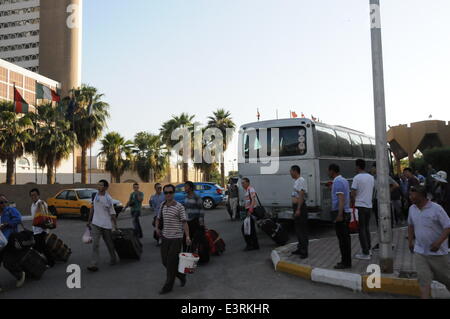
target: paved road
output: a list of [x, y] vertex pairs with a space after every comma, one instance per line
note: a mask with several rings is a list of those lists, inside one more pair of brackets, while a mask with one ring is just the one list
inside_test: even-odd
[[[275, 299], [327, 298], [399, 298], [387, 295], [370, 295], [353, 292], [345, 289], [310, 282], [285, 274], [275, 272], [270, 259], [270, 253], [274, 246], [270, 239], [262, 233], [259, 234], [261, 251], [247, 253], [242, 251], [244, 246], [240, 231], [240, 223], [230, 221], [224, 208], [207, 212], [206, 221], [208, 226], [220, 232], [227, 245], [227, 252], [222, 257], [213, 257], [209, 264], [198, 269], [197, 273], [189, 277], [187, 287], [180, 288], [178, 281], [173, 293], [162, 298], [197, 299], [210, 298], [233, 299], [248, 298], [252, 299], [261, 298]], [[144, 253], [140, 262], [126, 261], [112, 267], [107, 264], [108, 256], [103, 244], [101, 252], [103, 259], [98, 273], [92, 274], [86, 270], [91, 255], [91, 246], [82, 244], [81, 237], [86, 224], [76, 219], [60, 219], [56, 234], [65, 240], [74, 251], [69, 262], [79, 264], [82, 268], [82, 288], [70, 290], [66, 285], [66, 265], [59, 264], [46, 272], [40, 281], [28, 281], [22, 289], [16, 289], [12, 277], [1, 267], [0, 272], [0, 283], [4, 290], [0, 295], [0, 299], [13, 298], [125, 298], [148, 299], [161, 298], [158, 292], [164, 283], [165, 271], [160, 262], [159, 249], [155, 247], [155, 243], [152, 237], [152, 215], [147, 212], [143, 218], [143, 227], [145, 231], [144, 246]], [[331, 225], [313, 224], [312, 239], [334, 235]], [[131, 227], [130, 216], [126, 214], [119, 219], [119, 227]]]

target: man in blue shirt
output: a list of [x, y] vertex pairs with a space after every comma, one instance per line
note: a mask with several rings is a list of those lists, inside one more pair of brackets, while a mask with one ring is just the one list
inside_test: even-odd
[[347, 180], [340, 175], [340, 167], [335, 164], [331, 164], [328, 171], [329, 177], [333, 179], [332, 192], [332, 215], [335, 220], [335, 226], [342, 259], [334, 268], [339, 270], [344, 269], [348, 269], [352, 267], [351, 246], [351, 240], [349, 228], [349, 223], [351, 218], [350, 201], [350, 186]]
[[[150, 207], [155, 213], [153, 224], [154, 228], [156, 225], [156, 219], [161, 216], [160, 215], [161, 210], [161, 206], [165, 200], [165, 196], [162, 191], [162, 186], [160, 183], [156, 183], [158, 184], [155, 184], [155, 189], [156, 193], [152, 196], [151, 196], [149, 204], [150, 204]], [[157, 245], [158, 247], [161, 243], [161, 239], [157, 234], [156, 229], [154, 232], [154, 237], [156, 241], [157, 239]]]
[[[16, 208], [10, 207], [8, 205], [8, 200], [4, 195], [0, 195], [0, 230], [8, 241], [12, 233], [18, 232], [18, 227], [22, 222], [21, 215]], [[0, 251], [0, 263], [4, 262], [3, 263], [4, 267], [17, 279], [16, 287], [18, 288], [22, 287], [25, 281], [25, 273], [19, 265], [17, 261], [18, 257], [12, 246], [9, 245]], [[0, 291], [2, 290], [0, 287]]]

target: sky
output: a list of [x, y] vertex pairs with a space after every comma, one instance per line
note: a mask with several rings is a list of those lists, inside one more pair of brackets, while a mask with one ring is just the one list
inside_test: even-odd
[[[237, 126], [256, 121], [258, 107], [263, 120], [275, 119], [277, 110], [280, 118], [289, 118], [290, 110], [319, 118], [323, 123], [341, 125], [374, 135], [374, 120], [369, 7], [369, 0], [122, 0], [85, 0], [83, 6], [83, 51], [82, 82], [97, 87], [111, 106], [111, 117], [107, 131], [117, 131], [131, 140], [138, 131], [158, 133], [162, 123], [183, 112], [195, 115], [198, 122], [205, 123], [215, 109], [224, 108], [230, 111]], [[450, 120], [450, 40], [449, 0], [420, 1], [416, 0], [381, 0], [381, 19], [383, 39], [387, 124], [392, 126], [426, 120], [432, 115], [434, 119]], [[227, 165], [231, 170], [229, 161], [237, 156], [236, 138], [226, 157]]]

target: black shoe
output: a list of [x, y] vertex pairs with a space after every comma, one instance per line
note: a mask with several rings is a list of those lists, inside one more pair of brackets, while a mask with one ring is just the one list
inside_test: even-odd
[[164, 295], [170, 293], [172, 290], [172, 288], [169, 288], [165, 286], [165, 287], [162, 288], [159, 293], [160, 295]]
[[181, 276], [177, 278], [179, 279], [181, 283], [181, 287], [185, 287], [187, 282], [186, 276]]
[[337, 270], [351, 269], [353, 267], [350, 265], [346, 265], [342, 263], [339, 263], [333, 268]]
[[99, 268], [95, 266], [90, 266], [92, 267], [87, 267], [87, 270], [91, 272], [96, 272], [100, 269]]

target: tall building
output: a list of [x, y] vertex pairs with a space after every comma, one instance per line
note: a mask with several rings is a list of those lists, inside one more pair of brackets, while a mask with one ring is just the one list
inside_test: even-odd
[[37, 73], [60, 82], [63, 95], [66, 95], [71, 88], [78, 87], [81, 83], [82, 0], [0, 0], [0, 58]]

